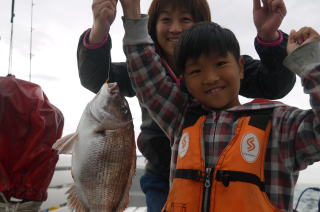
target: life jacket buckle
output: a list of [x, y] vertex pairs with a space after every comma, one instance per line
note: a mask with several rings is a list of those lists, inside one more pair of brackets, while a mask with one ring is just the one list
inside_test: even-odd
[[228, 187], [230, 183], [231, 178], [230, 174], [223, 171], [219, 171], [219, 177], [225, 187]]
[[197, 174], [193, 176], [196, 181], [200, 182], [204, 182], [205, 180], [205, 176], [202, 171], [198, 170], [198, 173]]
[[187, 179], [199, 182], [204, 182], [205, 180], [205, 175], [201, 170], [187, 169], [176, 169], [175, 172], [174, 178], [178, 178]]

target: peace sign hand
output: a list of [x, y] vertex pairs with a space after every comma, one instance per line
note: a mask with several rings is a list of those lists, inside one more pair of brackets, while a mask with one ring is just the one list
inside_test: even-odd
[[[283, 0], [257, 0], [253, 0], [253, 13], [254, 23], [256, 27], [258, 34], [259, 38], [263, 40], [264, 41], [269, 42], [274, 41], [279, 39], [279, 36], [277, 31], [279, 28], [287, 12]], [[262, 5], [261, 6], [261, 1], [262, 1]]]

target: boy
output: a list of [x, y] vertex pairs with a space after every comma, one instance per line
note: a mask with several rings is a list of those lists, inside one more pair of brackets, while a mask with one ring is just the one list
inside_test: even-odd
[[310, 28], [304, 28], [297, 32], [292, 31], [288, 47], [288, 54], [293, 53], [286, 59], [285, 64], [301, 77], [305, 92], [310, 95], [311, 110], [303, 110], [285, 105], [279, 102], [257, 99], [249, 103], [241, 105], [238, 98], [240, 82], [243, 76], [243, 60], [240, 56], [239, 45], [233, 33], [214, 23], [207, 22], [194, 25], [181, 37], [176, 49], [176, 66], [180, 72], [183, 82], [181, 88], [167, 80], [162, 66], [155, 66], [154, 62], [159, 57], [155, 52], [153, 44], [147, 33], [146, 27], [141, 20], [124, 20], [126, 34], [124, 39], [125, 51], [130, 67], [130, 76], [140, 102], [147, 107], [154, 119], [172, 141], [171, 179], [172, 183], [166, 204], [162, 211], [248, 211], [292, 211], [292, 195], [299, 171], [320, 159], [320, 83], [320, 35]]

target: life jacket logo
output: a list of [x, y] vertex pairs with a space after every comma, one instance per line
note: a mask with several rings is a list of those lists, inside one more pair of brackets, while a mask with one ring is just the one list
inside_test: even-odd
[[258, 158], [260, 150], [260, 146], [259, 141], [256, 135], [252, 133], [248, 133], [242, 138], [241, 145], [241, 154], [244, 160], [248, 162], [249, 163], [253, 163]]
[[179, 152], [179, 157], [184, 157], [186, 154], [188, 150], [190, 140], [189, 139], [189, 134], [187, 133], [183, 133], [179, 143], [178, 154]]

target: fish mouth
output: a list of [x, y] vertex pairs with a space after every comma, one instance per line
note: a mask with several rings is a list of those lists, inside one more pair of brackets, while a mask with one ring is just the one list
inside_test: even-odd
[[107, 83], [107, 86], [110, 91], [110, 94], [115, 95], [116, 95], [121, 91], [119, 91], [117, 82], [112, 82], [114, 83]]
[[110, 88], [111, 89], [116, 87], [117, 86], [117, 82], [112, 82], [114, 83], [107, 83], [108, 88]]

